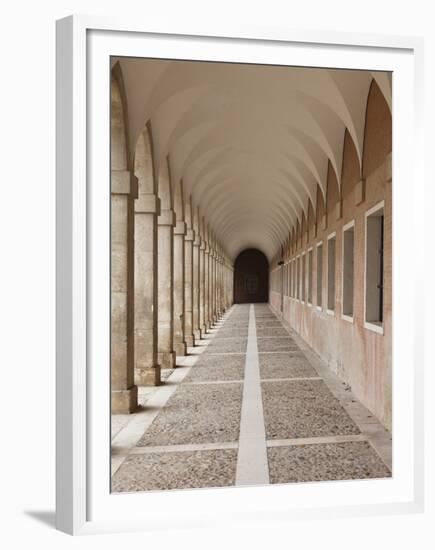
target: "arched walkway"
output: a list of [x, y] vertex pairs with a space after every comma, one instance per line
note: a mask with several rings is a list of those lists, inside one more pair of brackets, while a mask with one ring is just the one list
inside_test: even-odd
[[392, 169], [391, 74], [379, 72], [120, 58], [113, 60], [111, 84], [111, 370], [113, 491], [125, 491], [391, 476], [392, 382]]

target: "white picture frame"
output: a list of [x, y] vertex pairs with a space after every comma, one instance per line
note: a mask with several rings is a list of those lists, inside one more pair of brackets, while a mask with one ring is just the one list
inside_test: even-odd
[[[175, 22], [156, 29], [136, 20], [81, 16], [72, 16], [57, 22], [57, 417], [56, 501], [57, 528], [71, 534], [192, 527], [242, 522], [248, 518], [256, 522], [282, 520], [415, 512], [422, 510], [424, 493], [423, 462], [423, 349], [409, 331], [423, 316], [423, 306], [410, 291], [400, 295], [401, 289], [416, 286], [424, 265], [422, 255], [416, 252], [411, 266], [402, 252], [411, 249], [417, 234], [423, 234], [424, 219], [416, 205], [424, 183], [422, 175], [422, 117], [423, 41], [412, 37], [363, 35], [299, 30], [239, 27], [235, 28], [179, 28]], [[394, 70], [393, 129], [394, 216], [393, 221], [393, 369], [393, 402], [402, 404], [394, 408], [393, 441], [394, 470], [392, 479], [349, 482], [318, 483], [112, 495], [108, 492], [110, 465], [108, 357], [109, 295], [108, 199], [109, 195], [109, 55], [127, 55], [232, 61]], [[178, 510], [169, 523], [166, 516], [169, 509]], [[406, 213], [406, 229], [396, 222]], [[401, 181], [407, 183], [405, 197], [401, 191]]]

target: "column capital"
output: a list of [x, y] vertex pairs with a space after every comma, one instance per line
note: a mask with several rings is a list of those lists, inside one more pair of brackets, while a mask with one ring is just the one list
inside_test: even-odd
[[201, 239], [201, 242], [200, 249], [204, 251], [206, 250], [207, 244], [205, 240], [203, 239]]
[[161, 210], [161, 212], [157, 219], [158, 221], [158, 225], [161, 226], [175, 226], [176, 221], [175, 218], [175, 212], [172, 210]]
[[198, 248], [201, 244], [201, 238], [200, 236], [195, 234], [194, 245], [194, 246], [198, 246]]
[[174, 229], [174, 234], [177, 235], [186, 235], [186, 223], [183, 221], [177, 221], [175, 226]]
[[130, 195], [134, 198], [137, 198], [138, 194], [138, 181], [137, 177], [133, 175], [130, 171], [126, 170], [111, 170], [111, 194], [116, 195]]
[[194, 230], [190, 229], [187, 229], [186, 231], [185, 240], [188, 241], [194, 241], [195, 237], [195, 233]]
[[159, 216], [161, 211], [160, 201], [159, 197], [154, 194], [150, 193], [151, 194], [144, 194], [140, 195], [138, 199], [135, 202], [135, 213], [151, 213], [155, 214]]

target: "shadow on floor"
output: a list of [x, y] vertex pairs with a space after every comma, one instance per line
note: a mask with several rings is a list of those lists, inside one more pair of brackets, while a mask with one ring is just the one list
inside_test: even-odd
[[27, 510], [23, 512], [28, 516], [34, 519], [43, 524], [52, 528], [55, 528], [55, 520], [56, 516], [55, 511], [43, 511], [31, 510]]

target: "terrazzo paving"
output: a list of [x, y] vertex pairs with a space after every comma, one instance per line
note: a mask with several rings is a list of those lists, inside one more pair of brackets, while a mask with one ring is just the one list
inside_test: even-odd
[[112, 492], [122, 492], [166, 490], [184, 488], [220, 487], [234, 485], [237, 455], [237, 451], [229, 449], [222, 450], [200, 451], [166, 452], [149, 453], [142, 455], [131, 455], [127, 458], [122, 467], [112, 478]]
[[270, 483], [277, 483], [342, 480], [392, 477], [391, 473], [368, 442], [354, 442], [323, 444], [314, 444], [295, 446], [269, 447], [268, 452]]
[[247, 338], [222, 338], [213, 340], [208, 347], [208, 352], [213, 354], [222, 353], [245, 353], [247, 345]]
[[296, 351], [299, 349], [295, 342], [288, 336], [286, 337], [281, 337], [273, 338], [271, 337], [267, 338], [257, 337], [258, 352], [285, 351], [290, 351], [294, 350]]
[[235, 441], [238, 437], [239, 433], [242, 387], [242, 383], [224, 383], [222, 384], [198, 385], [181, 385], [138, 443], [137, 446], [152, 446]]
[[262, 382], [262, 387], [264, 414], [267, 439], [285, 439], [356, 434], [361, 432], [335, 397], [331, 393], [322, 380], [291, 380], [293, 381]]
[[302, 352], [289, 352], [285, 353], [275, 353], [271, 354], [267, 353], [259, 353], [260, 373], [262, 379], [284, 378], [317, 377], [318, 375], [314, 368], [310, 364]]
[[247, 327], [241, 328], [236, 325], [232, 328], [228, 329], [224, 328], [220, 329], [216, 335], [215, 334], [215, 339], [218, 339], [230, 337], [247, 338], [248, 334], [248, 325], [245, 326]]
[[257, 338], [266, 337], [283, 337], [288, 338], [288, 334], [286, 330], [278, 326], [276, 327], [257, 328]]
[[213, 381], [220, 381], [243, 380], [244, 376], [245, 358], [245, 354], [226, 354], [224, 358], [220, 354], [216, 355], [205, 354], [190, 371], [182, 383]]
[[[234, 306], [190, 352], [190, 356], [177, 359], [177, 369], [162, 372], [163, 385], [156, 387], [139, 387], [139, 400], [141, 407], [136, 415], [113, 415], [112, 436], [115, 464], [112, 477], [112, 492], [149, 491], [256, 484], [391, 477], [391, 436], [377, 421], [348, 391], [344, 397], [332, 393], [320, 374], [281, 322], [265, 304]], [[242, 410], [250, 410], [255, 409], [256, 426], [245, 416], [242, 422]], [[263, 434], [251, 448], [252, 433]], [[360, 430], [358, 422], [364, 420], [367, 431]], [[143, 428], [138, 427], [140, 415], [144, 415]], [[325, 380], [330, 381], [334, 375], [328, 371]]]

